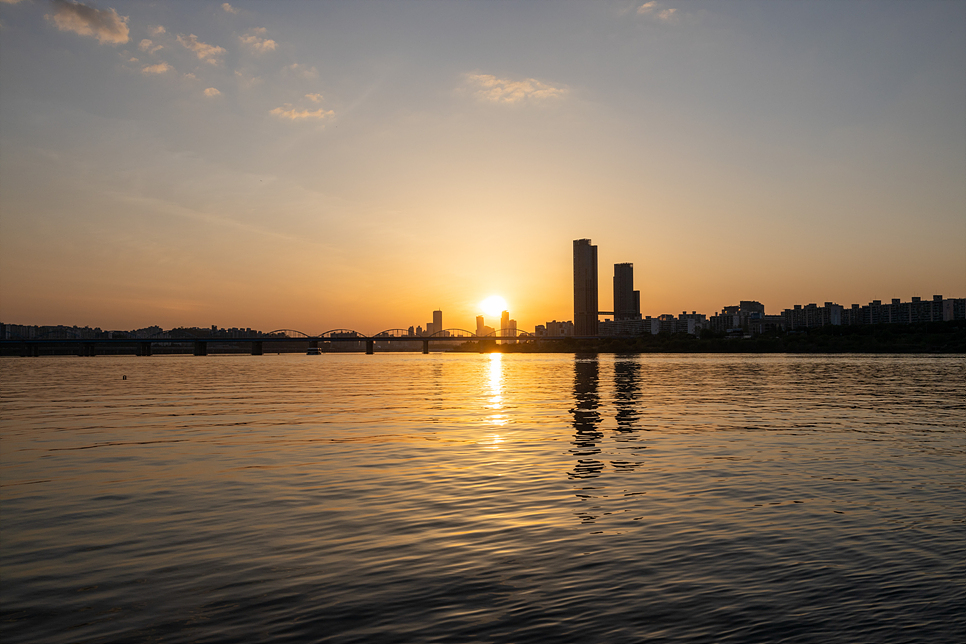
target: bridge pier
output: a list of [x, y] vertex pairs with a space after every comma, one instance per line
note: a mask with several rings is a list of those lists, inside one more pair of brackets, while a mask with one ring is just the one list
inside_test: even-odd
[[253, 341], [251, 344], [251, 355], [263, 355], [263, 343], [260, 341]]
[[85, 357], [93, 357], [96, 355], [95, 344], [93, 343], [83, 343], [79, 355]]
[[374, 352], [374, 341], [371, 339], [367, 339], [366, 342], [366, 354], [371, 356]]
[[309, 346], [307, 351], [307, 355], [321, 355], [322, 353], [319, 347], [319, 340], [309, 340]]
[[40, 348], [38, 344], [32, 344], [24, 343], [24, 349], [21, 355], [24, 357], [39, 357], [40, 353]]
[[429, 340], [422, 340], [422, 353], [424, 354], [428, 354], [429, 352]]
[[137, 356], [151, 356], [152, 352], [151, 343], [149, 342], [139, 342], [138, 347]]
[[208, 356], [207, 346], [207, 342], [201, 341], [195, 341], [194, 344], [194, 356]]

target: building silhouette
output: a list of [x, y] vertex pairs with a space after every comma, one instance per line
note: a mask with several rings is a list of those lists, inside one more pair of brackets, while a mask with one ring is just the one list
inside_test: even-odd
[[494, 333], [495, 329], [492, 327], [485, 325], [484, 317], [481, 315], [476, 317], [476, 335], [481, 337], [490, 335]]
[[581, 239], [573, 241], [574, 288], [574, 330], [576, 336], [596, 336], [598, 332], [598, 274], [597, 247], [591, 244], [591, 239]]
[[442, 314], [442, 310], [435, 310], [433, 313], [433, 321], [427, 323], [426, 328], [425, 335], [432, 335], [443, 330]]
[[641, 320], [640, 291], [634, 290], [633, 263], [619, 263], [614, 265], [613, 292], [614, 319], [618, 321], [627, 320]]

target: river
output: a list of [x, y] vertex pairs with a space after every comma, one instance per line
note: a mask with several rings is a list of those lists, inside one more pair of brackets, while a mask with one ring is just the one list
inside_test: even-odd
[[621, 355], [396, 353], [256, 356], [53, 357], [0, 359], [0, 637], [6, 642], [641, 642], [966, 642], [966, 356]]

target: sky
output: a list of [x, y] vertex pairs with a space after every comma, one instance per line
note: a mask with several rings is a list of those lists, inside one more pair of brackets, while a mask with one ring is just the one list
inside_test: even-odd
[[110, 329], [189, 326], [292, 328], [312, 334], [343, 327], [369, 333], [431, 322], [434, 308], [444, 310], [444, 326], [473, 329], [484, 297], [502, 295], [521, 329], [573, 317], [572, 240], [589, 237], [599, 247], [600, 309], [610, 310], [612, 264], [633, 261], [644, 316], [695, 311], [710, 315], [741, 300], [759, 300], [770, 314], [798, 304], [966, 296], [966, 2], [616, 2], [68, 2], [0, 0], [0, 322], [87, 325]]

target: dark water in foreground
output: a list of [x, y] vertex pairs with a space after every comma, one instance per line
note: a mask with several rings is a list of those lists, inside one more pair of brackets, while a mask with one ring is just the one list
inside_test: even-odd
[[966, 642], [966, 357], [438, 355], [381, 355], [43, 358], [0, 360], [0, 582], [2, 642], [211, 642], [250, 641], [415, 642], [623, 642], [646, 641], [785, 642]]

